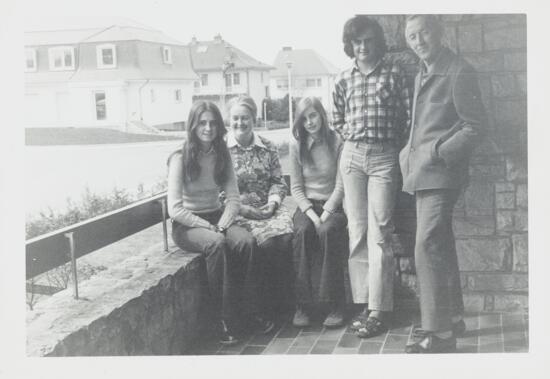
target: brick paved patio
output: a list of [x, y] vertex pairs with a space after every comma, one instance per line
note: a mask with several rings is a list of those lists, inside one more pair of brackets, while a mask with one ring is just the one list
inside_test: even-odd
[[[405, 345], [412, 340], [412, 326], [418, 323], [419, 318], [418, 311], [404, 310], [397, 311], [393, 318], [392, 327], [386, 334], [370, 339], [361, 339], [357, 337], [346, 327], [328, 329], [322, 326], [322, 320], [316, 320], [313, 325], [307, 328], [295, 328], [289, 321], [292, 315], [287, 315], [277, 322], [273, 331], [266, 335], [245, 335], [239, 344], [232, 346], [222, 346], [213, 335], [202, 340], [190, 354], [195, 355], [227, 355], [240, 354], [247, 355], [270, 354], [399, 354], [403, 353]], [[476, 313], [467, 314], [465, 318], [467, 330], [463, 338], [457, 339], [457, 353], [479, 353], [528, 352], [528, 313]]]

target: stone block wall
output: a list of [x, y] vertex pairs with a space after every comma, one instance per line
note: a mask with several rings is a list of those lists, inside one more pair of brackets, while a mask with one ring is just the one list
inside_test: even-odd
[[70, 290], [61, 291], [49, 298], [36, 304], [33, 310], [27, 312], [27, 356], [109, 356], [132, 355], [180, 355], [188, 351], [199, 336], [205, 315], [204, 307], [208, 298], [205, 262], [198, 254], [185, 253], [175, 248], [168, 254], [162, 252], [162, 248], [159, 244], [102, 272], [79, 285], [80, 299], [75, 300]]
[[[444, 43], [472, 64], [477, 71], [484, 104], [488, 115], [488, 137], [478, 149], [471, 162], [470, 170], [471, 180], [455, 207], [454, 226], [465, 304], [469, 311], [503, 311], [528, 307], [528, 195], [527, 172], [527, 113], [526, 16], [521, 14], [496, 15], [488, 14], [471, 15], [441, 15], [440, 19], [445, 29]], [[395, 241], [399, 277], [398, 296], [409, 296], [417, 291], [413, 254], [414, 240], [414, 200], [405, 194], [400, 195], [395, 217], [397, 226]], [[418, 63], [413, 53], [407, 48], [404, 36], [405, 15], [381, 15], [375, 17], [384, 28], [390, 53], [406, 67], [412, 78], [416, 72]]]

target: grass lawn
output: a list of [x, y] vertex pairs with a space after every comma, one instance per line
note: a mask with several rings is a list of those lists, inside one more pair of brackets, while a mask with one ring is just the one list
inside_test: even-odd
[[26, 145], [40, 145], [44, 146], [51, 145], [77, 145], [100, 144], [108, 144], [131, 143], [170, 140], [182, 140], [181, 136], [173, 136], [137, 134], [126, 133], [110, 129], [94, 128], [25, 128], [25, 141]]

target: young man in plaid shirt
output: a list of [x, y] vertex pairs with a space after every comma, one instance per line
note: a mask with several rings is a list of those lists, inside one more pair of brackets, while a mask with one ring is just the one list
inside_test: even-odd
[[407, 138], [410, 116], [411, 92], [406, 84], [406, 78], [400, 67], [386, 56], [386, 44], [382, 28], [375, 20], [362, 15], [357, 15], [346, 22], [343, 34], [344, 52], [355, 61], [352, 67], [342, 72], [336, 79], [333, 97], [333, 126], [345, 141], [340, 160], [340, 168], [345, 194], [345, 204], [348, 220], [350, 253], [349, 260], [349, 271], [353, 301], [364, 306], [364, 310], [353, 320], [351, 325], [359, 337], [366, 338], [375, 336], [387, 330], [387, 316], [393, 309], [393, 287], [394, 259], [391, 244], [391, 235], [393, 231], [392, 216], [395, 203], [399, 172], [398, 153]]

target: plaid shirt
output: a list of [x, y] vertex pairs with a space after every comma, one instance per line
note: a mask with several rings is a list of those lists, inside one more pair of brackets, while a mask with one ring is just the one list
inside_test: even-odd
[[365, 75], [359, 69], [356, 62], [350, 69], [344, 71], [337, 77], [333, 94], [333, 127], [341, 135], [344, 140], [355, 141], [363, 141], [367, 143], [390, 142], [399, 145], [407, 139], [410, 124], [411, 100], [412, 92], [407, 85], [405, 76], [398, 64], [393, 63], [384, 56], [371, 72]]

